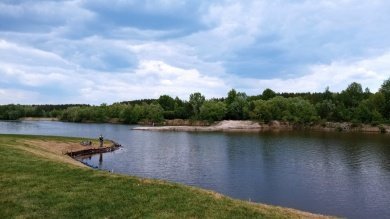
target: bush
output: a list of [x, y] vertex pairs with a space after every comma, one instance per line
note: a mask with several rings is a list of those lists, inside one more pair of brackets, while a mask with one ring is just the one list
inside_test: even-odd
[[352, 120], [351, 124], [351, 128], [356, 128], [361, 126], [361, 123], [357, 120]]
[[380, 133], [386, 133], [386, 128], [382, 125], [378, 126], [378, 127], [380, 131]]
[[372, 121], [371, 124], [371, 126], [375, 127], [379, 125], [381, 123], [378, 121]]
[[211, 121], [219, 121], [223, 119], [225, 117], [226, 113], [226, 105], [224, 102], [212, 101], [207, 101], [203, 103], [203, 104], [200, 108], [200, 118], [206, 120], [213, 122]]
[[258, 100], [254, 101], [254, 107], [250, 114], [250, 118], [266, 122], [273, 120], [282, 120], [297, 123], [309, 123], [318, 120], [315, 108], [310, 102], [304, 99], [299, 97], [291, 98], [285, 98], [279, 96], [266, 101], [264, 100]]

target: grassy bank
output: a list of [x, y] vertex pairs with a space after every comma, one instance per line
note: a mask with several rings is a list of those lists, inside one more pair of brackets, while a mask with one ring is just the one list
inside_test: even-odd
[[312, 218], [321, 218], [321, 216], [290, 209], [275, 207], [230, 199], [219, 194], [179, 184], [108, 173], [104, 171], [94, 170], [84, 166], [67, 156], [62, 154], [58, 148], [53, 150], [61, 143], [65, 143], [69, 146], [79, 143], [80, 139], [56, 137], [28, 136], [15, 135], [0, 135], [0, 218], [32, 217], [45, 218], [123, 218], [140, 217], [177, 218]]

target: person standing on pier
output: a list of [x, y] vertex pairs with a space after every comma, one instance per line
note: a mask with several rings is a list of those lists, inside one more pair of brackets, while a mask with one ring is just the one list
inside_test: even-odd
[[100, 143], [100, 147], [103, 147], [104, 138], [103, 138], [102, 134], [100, 134], [99, 139]]

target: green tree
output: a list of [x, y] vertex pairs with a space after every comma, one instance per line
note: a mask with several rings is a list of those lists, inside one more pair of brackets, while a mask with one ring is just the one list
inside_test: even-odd
[[383, 119], [381, 114], [380, 114], [372, 103], [370, 99], [368, 99], [362, 101], [357, 108], [354, 116], [358, 121], [366, 123], [376, 122], [380, 122]]
[[174, 111], [175, 105], [175, 100], [171, 97], [167, 95], [161, 95], [158, 100], [158, 102], [165, 112], [166, 111]]
[[205, 98], [201, 93], [197, 92], [192, 94], [191, 93], [189, 100], [190, 105], [192, 106], [193, 114], [196, 117], [194, 118], [198, 118], [200, 110], [200, 108], [203, 104], [205, 102]]
[[92, 118], [93, 121], [100, 122], [107, 122], [109, 117], [107, 116], [108, 112], [108, 108], [107, 104], [104, 103], [99, 106], [93, 107], [94, 111], [94, 118]]
[[187, 119], [191, 116], [192, 112], [192, 108], [189, 102], [185, 102], [181, 100], [177, 97], [175, 99], [174, 116], [174, 118], [181, 119]]
[[175, 100], [171, 97], [167, 95], [161, 95], [157, 101], [163, 109], [163, 115], [165, 119], [174, 119], [176, 118], [175, 111]]
[[251, 119], [267, 122], [271, 121], [273, 118], [273, 114], [272, 110], [270, 106], [270, 102], [265, 100], [257, 100], [252, 102], [254, 106], [253, 105], [253, 110], [251, 110], [249, 114]]
[[346, 90], [342, 91], [341, 95], [340, 96], [342, 101], [347, 108], [352, 108], [357, 107], [362, 100], [364, 96], [363, 91], [361, 84], [354, 82], [348, 86]]
[[336, 106], [331, 99], [325, 99], [319, 103], [316, 104], [316, 109], [320, 118], [328, 120], [331, 120], [335, 117], [333, 117], [336, 107]]
[[200, 111], [200, 118], [205, 120], [212, 121], [218, 121], [222, 120], [225, 116], [226, 112], [226, 104], [223, 102], [212, 100], [208, 101], [205, 101], [203, 105], [201, 106]]
[[235, 101], [237, 97], [237, 93], [235, 89], [233, 89], [229, 91], [227, 96], [226, 101], [225, 99], [227, 105], [229, 106], [231, 104]]
[[120, 113], [124, 106], [123, 104], [113, 104], [109, 106], [108, 107], [108, 112], [107, 114], [109, 118], [118, 118], [120, 117]]
[[81, 107], [71, 107], [67, 109], [66, 109], [63, 114], [61, 119], [66, 121], [75, 122], [81, 122], [82, 120], [82, 118], [80, 114], [81, 110]]
[[363, 94], [363, 99], [368, 99], [372, 94], [369, 88], [367, 87], [366, 87]]
[[119, 116], [120, 121], [121, 121], [128, 124], [133, 124], [137, 122], [138, 122], [136, 117], [135, 119], [133, 113], [133, 109], [132, 105], [124, 104], [123, 104], [120, 111]]
[[332, 93], [329, 89], [329, 87], [328, 85], [325, 89], [325, 91], [322, 96], [323, 96], [322, 99], [325, 100], [331, 100], [333, 98], [333, 94]]
[[270, 110], [272, 113], [272, 119], [275, 120], [285, 120], [284, 116], [285, 117], [288, 111], [288, 105], [287, 98], [281, 97], [282, 96], [277, 96], [269, 100], [268, 101], [270, 105]]
[[267, 122], [271, 120], [280, 120], [293, 122], [297, 123], [298, 122], [306, 123], [317, 120], [317, 116], [315, 108], [309, 101], [304, 99], [300, 97], [288, 98], [278, 96], [268, 100], [258, 100], [254, 102], [254, 110], [250, 114], [252, 119], [254, 119]]
[[340, 101], [339, 100], [336, 104], [336, 107], [332, 116], [334, 120], [334, 121], [338, 122], [343, 121], [350, 121], [352, 117], [352, 113], [351, 110], [345, 107], [344, 103], [343, 103]]
[[138, 104], [137, 104], [135, 105], [134, 105], [131, 111], [132, 121], [131, 123], [136, 123], [145, 118], [145, 111], [143, 105], [142, 106]]
[[379, 91], [369, 97], [369, 101], [376, 110], [381, 114], [383, 118], [387, 118], [385, 116], [386, 113], [384, 112], [386, 111], [385, 106], [385, 101], [386, 103], [385, 97], [383, 93]]
[[300, 97], [296, 97], [292, 98], [288, 98], [288, 115], [290, 115], [291, 116], [286, 118], [290, 121], [305, 123], [311, 122], [317, 120], [317, 117], [315, 107], [309, 101], [304, 99]]
[[163, 108], [157, 103], [152, 103], [148, 105], [146, 103], [145, 108], [145, 119], [146, 119], [151, 122], [160, 122], [164, 119], [163, 114]]
[[230, 91], [229, 90], [228, 97], [226, 100], [227, 108], [227, 118], [239, 120], [240, 119], [246, 119], [248, 118], [249, 108], [249, 104], [247, 100], [247, 96], [245, 93], [241, 92], [236, 92], [234, 89]]
[[384, 103], [382, 115], [387, 119], [390, 119], [390, 78], [386, 80], [385, 80], [380, 89], [379, 92], [383, 94], [384, 99]]
[[264, 100], [268, 100], [276, 96], [276, 93], [272, 90], [268, 88], [264, 90], [262, 94], [262, 99]]

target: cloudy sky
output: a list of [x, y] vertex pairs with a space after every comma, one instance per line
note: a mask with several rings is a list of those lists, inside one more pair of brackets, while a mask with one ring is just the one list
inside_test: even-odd
[[279, 92], [324, 91], [328, 85], [331, 91], [341, 91], [354, 81], [376, 92], [384, 80], [390, 78], [390, 0], [243, 0], [239, 1], [223, 0], [199, 0], [195, 1], [173, 0], [109, 0], [71, 0], [65, 1], [43, 0], [0, 0], [0, 104], [15, 103], [84, 103], [97, 104], [144, 98], [158, 98], [162, 93], [187, 99], [189, 94], [198, 91], [208, 97], [223, 97], [232, 88], [253, 95], [261, 93], [267, 87]]

